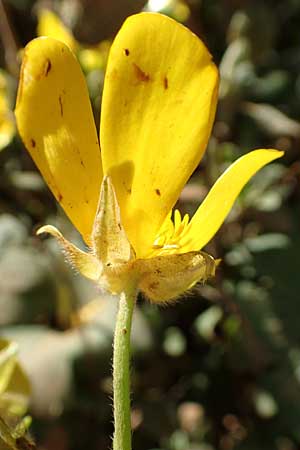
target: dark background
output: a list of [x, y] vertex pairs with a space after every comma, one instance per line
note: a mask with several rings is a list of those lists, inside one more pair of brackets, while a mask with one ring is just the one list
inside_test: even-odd
[[[205, 41], [220, 69], [222, 79], [217, 117], [206, 156], [182, 194], [177, 205], [182, 212], [193, 212], [219, 174], [239, 156], [254, 148], [274, 147], [286, 151], [285, 157], [261, 171], [245, 188], [228, 219], [206, 250], [222, 260], [216, 278], [204, 286], [198, 286], [173, 305], [163, 308], [152, 305], [140, 297], [134, 321], [132, 372], [132, 397], [133, 449], [138, 450], [295, 450], [300, 448], [300, 236], [299, 232], [300, 118], [300, 1], [191, 0], [186, 2], [170, 1], [162, 11], [182, 21]], [[26, 152], [17, 134], [0, 153], [0, 334], [19, 343], [21, 361], [32, 383], [30, 414], [34, 420], [30, 431], [40, 450], [100, 450], [110, 448], [113, 429], [111, 407], [111, 356], [116, 299], [103, 294], [69, 269], [56, 243], [50, 239], [42, 240], [34, 236], [34, 230], [43, 223], [57, 224], [69, 240], [80, 244], [79, 237], [55, 202]], [[111, 39], [127, 16], [142, 9], [146, 2], [137, 0], [72, 0], [54, 1], [8, 0], [0, 3], [0, 63], [13, 111], [22, 47], [36, 35], [37, 11], [42, 6], [51, 7], [72, 31], [82, 47]], [[105, 65], [94, 68], [84, 67], [96, 116], [98, 118]], [[156, 2], [146, 4], [150, 10]]]

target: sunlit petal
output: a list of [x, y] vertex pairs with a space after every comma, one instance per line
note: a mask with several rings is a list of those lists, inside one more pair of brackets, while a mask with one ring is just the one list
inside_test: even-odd
[[97, 135], [85, 81], [79, 65], [72, 53], [66, 45], [51, 38], [39, 38], [34, 40], [26, 47], [22, 67], [16, 109], [17, 126], [24, 143], [56, 198], [84, 238], [88, 243], [97, 207], [102, 176], [101, 159]]
[[53, 12], [47, 9], [41, 9], [38, 14], [38, 18], [37, 33], [38, 36], [46, 36], [54, 38], [65, 43], [71, 50], [76, 51], [78, 47], [78, 44], [73, 35], [63, 23], [57, 15]]
[[218, 78], [217, 70], [211, 60], [211, 56], [202, 42], [186, 28], [164, 15], [145, 13], [129, 17], [118, 34], [111, 48], [105, 82], [102, 107], [101, 124], [101, 143], [104, 172], [112, 177], [121, 209], [122, 221], [126, 232], [138, 256], [142, 257], [148, 254], [157, 233], [164, 220], [177, 199], [181, 190], [202, 157], [210, 133], [215, 112]]
[[6, 147], [11, 141], [15, 133], [15, 126], [13, 114], [11, 110], [11, 107], [8, 96], [8, 88], [6, 80], [4, 73], [0, 69], [0, 150]]
[[201, 205], [191, 220], [188, 231], [184, 236], [181, 243], [181, 252], [199, 250], [206, 245], [218, 230], [224, 221], [237, 197], [244, 186], [255, 173], [268, 163], [282, 156], [284, 152], [263, 149], [253, 151], [241, 157], [230, 166], [216, 182]]

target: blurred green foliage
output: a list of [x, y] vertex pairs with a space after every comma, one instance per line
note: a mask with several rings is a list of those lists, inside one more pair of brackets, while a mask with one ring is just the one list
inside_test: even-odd
[[30, 416], [23, 417], [28, 408], [30, 392], [30, 384], [28, 379], [17, 359], [17, 345], [13, 342], [2, 339], [0, 341], [0, 448], [4, 450], [18, 450], [34, 448], [34, 445], [31, 440], [27, 435], [27, 430], [31, 422]]
[[[140, 298], [134, 321], [132, 375], [132, 417], [134, 450], [149, 450], [297, 450], [300, 445], [300, 279], [299, 275], [300, 159], [300, 1], [208, 0], [133, 2], [127, 0], [117, 1], [59, 0], [47, 3], [73, 32], [76, 39], [86, 46], [112, 38], [125, 17], [142, 9], [159, 10], [182, 21], [204, 39], [220, 68], [221, 77], [220, 100], [216, 121], [206, 157], [184, 190], [177, 206], [184, 212], [193, 212], [215, 179], [240, 155], [253, 148], [272, 147], [286, 150], [283, 160], [266, 168], [245, 188], [228, 219], [207, 250], [222, 260], [216, 277], [209, 285], [199, 286], [174, 305], [161, 309]], [[43, 223], [56, 224], [70, 240], [80, 245], [80, 239], [52, 198], [17, 136], [0, 152], [0, 335], [19, 344], [21, 363], [28, 374], [32, 387], [30, 410], [33, 421], [31, 432], [40, 448], [51, 450], [109, 449], [112, 432], [111, 393], [111, 346], [117, 300], [101, 294], [91, 285], [69, 269], [55, 242], [34, 238], [34, 230]], [[36, 34], [37, 10], [46, 2], [29, 0], [0, 2], [0, 64], [8, 87], [11, 109], [15, 93], [21, 48]], [[96, 117], [99, 113], [104, 68], [86, 72]]]

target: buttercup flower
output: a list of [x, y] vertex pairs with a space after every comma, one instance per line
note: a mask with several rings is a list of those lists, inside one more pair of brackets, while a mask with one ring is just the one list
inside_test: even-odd
[[95, 45], [91, 46], [83, 46], [77, 41], [71, 31], [69, 30], [55, 13], [47, 9], [41, 9], [38, 14], [37, 36], [46, 36], [54, 38], [63, 42], [75, 53], [79, 60], [83, 69], [87, 72], [97, 69], [105, 70], [109, 50], [111, 43], [107, 39]]
[[3, 71], [0, 71], [0, 150], [6, 147], [11, 141], [14, 136], [15, 132], [15, 125], [12, 111], [11, 110], [11, 106], [9, 101], [8, 88], [6, 79]]
[[220, 227], [242, 188], [255, 173], [266, 164], [283, 155], [281, 151], [261, 149], [253, 151], [238, 159], [217, 181], [190, 221], [187, 215], [182, 219], [178, 211], [171, 217], [173, 207], [183, 187], [201, 160], [207, 144], [215, 115], [218, 87], [218, 72], [205, 45], [190, 31], [166, 16], [152, 13], [142, 13], [128, 18], [115, 39], [110, 51], [103, 93], [100, 132], [101, 151], [83, 74], [72, 52], [66, 45], [52, 38], [37, 38], [26, 47], [23, 61], [16, 110], [17, 124], [24, 143], [56, 198], [84, 239], [90, 251], [83, 252], [65, 239], [54, 226], [43, 226], [38, 232], [48, 232], [58, 239], [72, 263], [81, 273], [112, 292], [120, 294], [128, 284], [133, 283], [153, 301], [162, 302], [176, 297], [196, 283], [214, 275], [217, 263], [213, 257], [201, 251]]

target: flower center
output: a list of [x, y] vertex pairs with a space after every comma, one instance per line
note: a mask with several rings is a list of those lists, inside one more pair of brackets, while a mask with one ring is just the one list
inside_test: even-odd
[[180, 211], [175, 209], [174, 216], [174, 223], [171, 218], [172, 212], [168, 215], [159, 232], [152, 246], [156, 256], [161, 255], [178, 253], [181, 246], [181, 241], [183, 237], [187, 230], [189, 222], [189, 215], [186, 213], [182, 219]]

